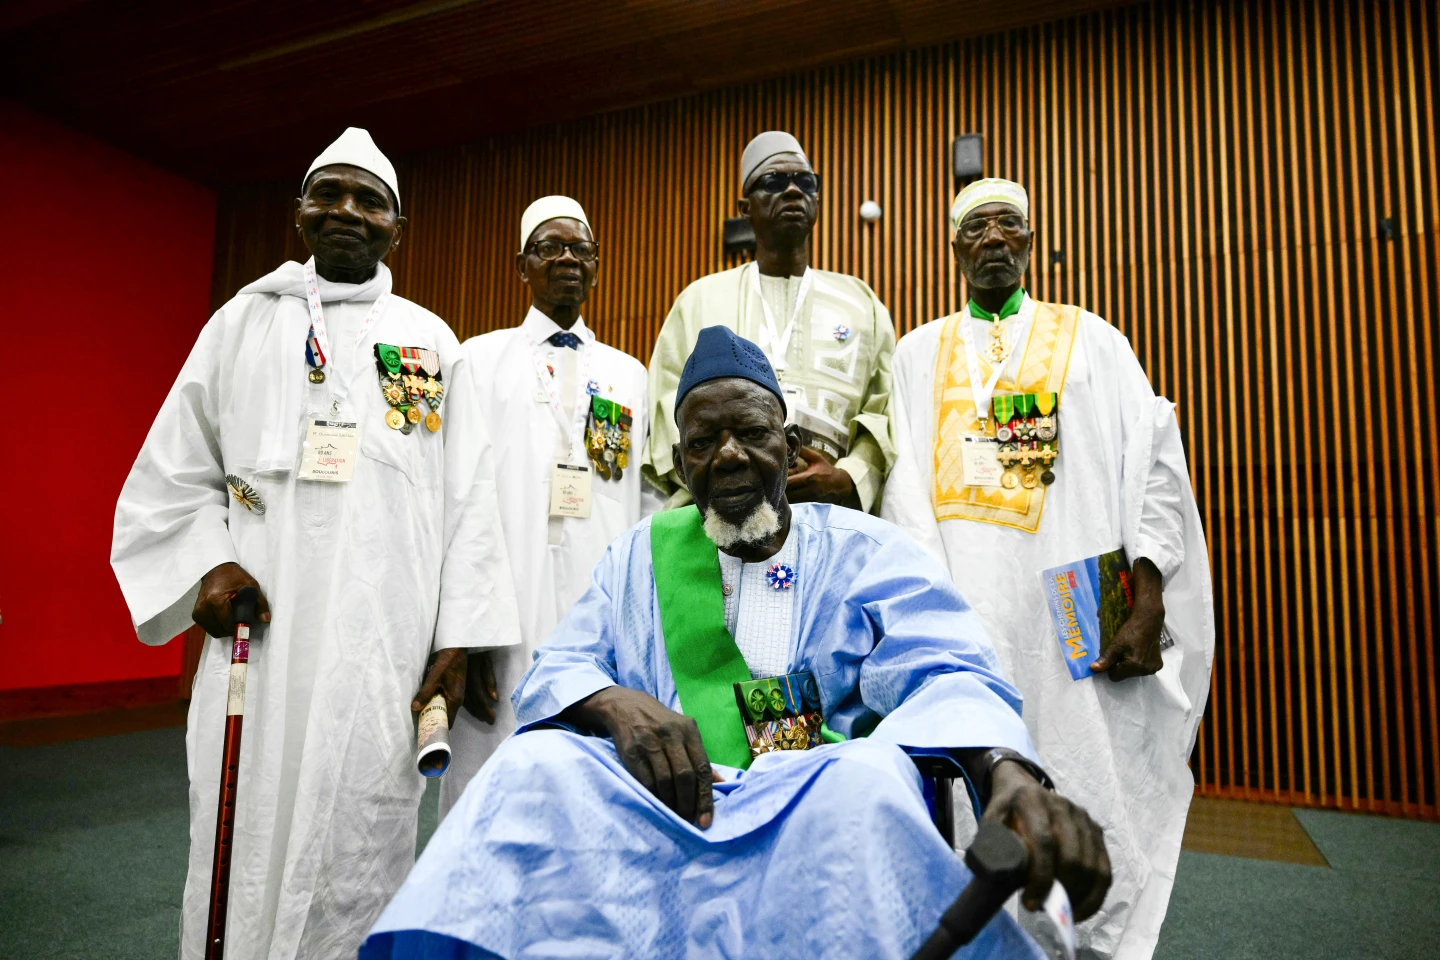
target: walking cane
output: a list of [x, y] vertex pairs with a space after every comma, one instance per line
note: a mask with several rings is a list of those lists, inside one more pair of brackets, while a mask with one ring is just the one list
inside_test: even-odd
[[975, 838], [965, 855], [965, 861], [973, 874], [973, 879], [943, 915], [937, 929], [913, 956], [911, 960], [947, 960], [962, 946], [970, 942], [996, 914], [1010, 896], [1025, 884], [1028, 866], [1028, 856], [1021, 839], [1013, 832], [997, 823], [981, 823]]
[[217, 817], [205, 956], [206, 960], [222, 960], [228, 904], [228, 890], [233, 844], [249, 645], [250, 625], [256, 616], [258, 589], [246, 585], [232, 597], [231, 608], [235, 623], [235, 631], [232, 645], [227, 714], [222, 759], [220, 795]]

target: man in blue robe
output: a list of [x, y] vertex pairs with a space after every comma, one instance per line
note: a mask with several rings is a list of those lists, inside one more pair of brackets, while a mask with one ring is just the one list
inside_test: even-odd
[[[927, 937], [970, 875], [930, 820], [913, 756], [949, 757], [987, 818], [1018, 831], [1031, 854], [1024, 903], [1037, 907], [1058, 878], [1081, 919], [1099, 909], [1110, 881], [1102, 833], [1085, 812], [1051, 791], [1020, 717], [1020, 696], [1001, 675], [985, 632], [942, 568], [896, 526], [859, 512], [824, 504], [787, 504], [784, 483], [800, 438], [784, 428], [784, 398], [764, 353], [723, 326], [703, 330], [677, 390], [675, 464], [696, 504], [646, 519], [616, 540], [594, 572], [592, 585], [540, 650], [512, 697], [519, 728], [475, 778], [371, 933], [360, 958], [743, 957], [905, 958]], [[959, 956], [985, 958], [1040, 956], [1033, 942], [1003, 912]]]

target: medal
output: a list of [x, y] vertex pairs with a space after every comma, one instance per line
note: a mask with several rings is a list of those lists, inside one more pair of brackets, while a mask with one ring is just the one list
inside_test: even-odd
[[628, 454], [622, 450], [616, 454], [615, 462], [617, 467], [623, 469], [628, 468], [629, 464]]
[[1041, 482], [1047, 486], [1051, 484], [1055, 481], [1055, 474], [1048, 468], [1041, 474], [1040, 478]]
[[385, 424], [392, 429], [401, 429], [405, 424], [405, 417], [398, 409], [392, 408], [385, 415]]
[[233, 474], [226, 474], [225, 479], [229, 490], [236, 501], [250, 512], [260, 515], [265, 515], [266, 507], [261, 496], [250, 484]]
[[1007, 489], [1014, 489], [1018, 487], [1020, 482], [1014, 470], [1008, 468], [1002, 475], [1001, 482], [1003, 487]]
[[420, 423], [422, 419], [422, 415], [417, 405], [410, 405], [406, 411], [405, 415], [408, 422], [413, 425]]
[[1043, 416], [1036, 422], [1035, 433], [1038, 438], [1043, 441], [1051, 441], [1055, 439], [1057, 431], [1056, 428], [1055, 418], [1050, 416]]
[[609, 480], [611, 475], [609, 467], [602, 461], [596, 461], [595, 466], [597, 473], [604, 479]]
[[324, 382], [326, 378], [323, 370], [319, 367], [313, 367], [308, 374], [309, 381], [314, 384], [320, 384]]
[[392, 405], [398, 405], [403, 403], [406, 397], [403, 387], [397, 382], [390, 382], [384, 386], [383, 390], [385, 399]]
[[1003, 423], [997, 429], [997, 439], [1003, 442], [1008, 442], [1012, 440], [1014, 436], [1014, 432], [1009, 423]]
[[623, 476], [623, 469], [617, 462], [611, 469], [611, 478], [617, 482], [621, 480]]
[[428, 431], [435, 432], [440, 428], [442, 420], [439, 414], [433, 411], [425, 417], [424, 423]]
[[1033, 470], [1027, 470], [1022, 474], [1021, 481], [1022, 487], [1026, 489], [1032, 489], [1037, 486], [1038, 480]]

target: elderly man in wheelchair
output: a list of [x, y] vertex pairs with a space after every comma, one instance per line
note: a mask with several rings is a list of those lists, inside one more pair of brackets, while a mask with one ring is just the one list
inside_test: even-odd
[[[786, 502], [786, 478], [801, 443], [786, 419], [784, 394], [761, 349], [721, 326], [703, 329], [676, 391], [674, 460], [696, 503], [643, 521], [616, 540], [594, 572], [590, 589], [553, 633], [513, 694], [519, 728], [475, 777], [364, 944], [361, 959], [388, 957], [906, 958], [916, 951], [971, 876], [946, 837], [948, 776], [960, 776], [983, 822], [1004, 823], [1020, 835], [1028, 855], [1022, 900], [1033, 909], [1058, 879], [1082, 920], [1100, 907], [1111, 879], [1102, 832], [1086, 813], [1050, 789], [1020, 717], [1020, 695], [1002, 676], [983, 628], [941, 566], [894, 525], [835, 505]], [[960, 954], [982, 959], [1042, 955], [1009, 914], [999, 913]]]

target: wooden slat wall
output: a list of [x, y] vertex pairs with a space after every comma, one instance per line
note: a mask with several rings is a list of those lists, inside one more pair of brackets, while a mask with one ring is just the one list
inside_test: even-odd
[[[645, 359], [673, 296], [691, 279], [728, 265], [720, 251], [721, 220], [734, 212], [739, 151], [751, 134], [770, 127], [794, 131], [826, 178], [815, 262], [866, 279], [891, 308], [901, 333], [956, 309], [963, 295], [945, 243], [949, 146], [957, 132], [983, 132], [988, 171], [1029, 185], [1037, 237], [1029, 287], [1039, 298], [1080, 303], [1128, 334], [1157, 389], [1176, 401], [1211, 548], [1219, 639], [1212, 696], [1194, 760], [1202, 793], [1435, 818], [1440, 746], [1436, 691], [1437, 576], [1436, 349], [1437, 288], [1436, 73], [1440, 27], [1435, 4], [1392, 1], [1304, 2], [1152, 4], [793, 76], [401, 159], [410, 234], [394, 261], [398, 290], [446, 317], [462, 337], [518, 322], [527, 304], [512, 269], [520, 211], [534, 196], [563, 191], [585, 204], [603, 247], [601, 285], [585, 313], [603, 339]], [[299, 250], [288, 218], [293, 183], [224, 190], [217, 257], [216, 302]], [[856, 209], [868, 197], [885, 208], [880, 224], [862, 224]]]

